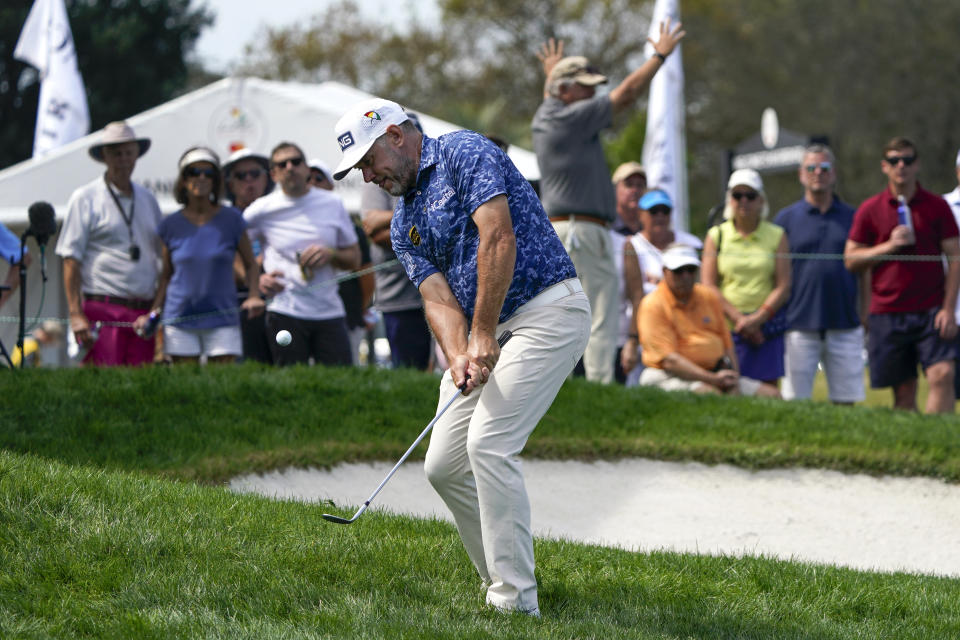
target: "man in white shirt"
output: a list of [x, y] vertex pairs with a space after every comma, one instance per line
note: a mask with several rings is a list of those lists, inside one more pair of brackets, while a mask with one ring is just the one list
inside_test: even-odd
[[[950, 206], [959, 227], [960, 225], [960, 151], [958, 151], [955, 164], [958, 186], [952, 191], [943, 195], [943, 197]], [[955, 375], [954, 381], [955, 397], [960, 398], [960, 375]], [[958, 301], [956, 310], [957, 318], [960, 319], [960, 296], [958, 296]], [[960, 371], [960, 359], [954, 364], [958, 371]]]
[[[72, 193], [55, 252], [63, 259], [63, 275], [71, 328], [77, 341], [89, 350], [83, 362], [100, 366], [139, 365], [154, 360], [154, 337], [142, 338], [132, 330], [133, 321], [151, 308], [159, 275], [161, 245], [156, 230], [162, 216], [155, 197], [146, 189], [130, 180], [138, 158], [149, 150], [150, 139], [136, 137], [134, 130], [124, 122], [112, 122], [105, 127], [100, 142], [91, 146], [88, 152], [93, 159], [106, 165], [106, 173]], [[95, 323], [103, 323], [97, 332]]]
[[282, 142], [275, 147], [270, 156], [271, 176], [279, 188], [252, 203], [244, 212], [251, 240], [259, 240], [263, 249], [263, 273], [260, 280], [261, 291], [272, 298], [268, 301], [266, 323], [268, 336], [275, 336], [278, 331], [288, 330], [293, 338], [290, 344], [283, 346], [270, 339], [274, 363], [283, 366], [309, 362], [311, 356], [316, 363], [331, 365], [351, 365], [352, 359], [343, 303], [338, 294], [336, 270], [352, 271], [360, 265], [360, 254], [356, 232], [340, 198], [326, 190], [312, 188], [309, 182], [310, 172], [303, 151], [294, 143]]

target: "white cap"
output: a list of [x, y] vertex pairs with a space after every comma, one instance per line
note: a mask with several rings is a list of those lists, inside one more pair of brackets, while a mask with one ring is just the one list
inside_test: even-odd
[[332, 183], [333, 181], [330, 171], [326, 164], [318, 158], [312, 158], [308, 163], [308, 167], [311, 169], [315, 169], [319, 171], [324, 175], [326, 179]]
[[672, 271], [685, 266], [695, 266], [699, 267], [701, 263], [697, 255], [697, 250], [690, 246], [676, 243], [668, 246], [662, 253], [662, 260], [664, 267]]
[[373, 98], [361, 101], [351, 106], [335, 125], [335, 135], [343, 156], [332, 176], [337, 180], [342, 179], [363, 157], [378, 138], [384, 134], [389, 125], [398, 125], [410, 119], [397, 103], [379, 98]]
[[197, 162], [207, 162], [213, 164], [219, 171], [220, 165], [219, 158], [215, 152], [205, 147], [195, 147], [186, 151], [180, 159], [178, 167], [180, 172], [188, 166]]
[[232, 152], [222, 167], [225, 173], [229, 173], [235, 163], [245, 159], [251, 159], [262, 165], [265, 170], [269, 170], [269, 159], [265, 156], [245, 147], [243, 147]]
[[732, 173], [728, 181], [727, 188], [732, 190], [735, 186], [742, 185], [747, 186], [760, 193], [764, 192], [763, 182], [759, 173], [752, 169], [739, 169]]

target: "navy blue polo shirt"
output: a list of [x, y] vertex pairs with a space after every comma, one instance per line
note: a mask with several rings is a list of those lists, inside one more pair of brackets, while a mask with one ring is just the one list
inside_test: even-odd
[[845, 268], [842, 257], [855, 212], [853, 208], [834, 197], [831, 207], [825, 213], [802, 199], [783, 209], [776, 216], [775, 223], [784, 229], [792, 254], [831, 254], [831, 258], [821, 257], [803, 258], [795, 255], [791, 257], [792, 271], [791, 296], [786, 308], [787, 322], [790, 329], [811, 331], [854, 328], [860, 324], [857, 308], [858, 285], [855, 275]]
[[391, 225], [391, 238], [394, 250], [412, 282], [418, 287], [430, 275], [439, 272], [444, 276], [468, 320], [472, 322], [477, 290], [477, 266], [478, 230], [471, 216], [478, 207], [496, 196], [506, 194], [516, 241], [516, 260], [512, 281], [499, 317], [501, 323], [521, 306], [546, 288], [576, 275], [575, 269], [532, 188], [503, 151], [485, 137], [472, 131], [462, 130], [434, 138], [424, 136], [416, 185], [398, 202]]

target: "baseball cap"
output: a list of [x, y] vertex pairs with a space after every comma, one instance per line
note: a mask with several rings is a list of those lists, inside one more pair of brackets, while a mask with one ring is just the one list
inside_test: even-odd
[[223, 166], [224, 173], [229, 173], [234, 165], [238, 162], [245, 159], [251, 159], [259, 163], [265, 170], [269, 170], [269, 159], [265, 156], [255, 152], [249, 148], [243, 147], [232, 152]]
[[343, 156], [333, 174], [334, 179], [341, 180], [363, 157], [378, 138], [385, 133], [388, 126], [401, 124], [410, 118], [397, 103], [380, 98], [364, 99], [351, 106], [337, 122], [334, 133]]
[[653, 189], [643, 194], [639, 200], [639, 207], [644, 210], [649, 210], [656, 206], [665, 206], [672, 210], [673, 206], [672, 202], [668, 194], [664, 191], [660, 189]]
[[331, 182], [333, 182], [330, 171], [326, 164], [318, 158], [312, 158], [308, 163], [308, 168], [320, 171], [325, 177], [325, 178]]
[[646, 179], [646, 172], [644, 167], [640, 163], [633, 161], [629, 161], [618, 166], [614, 172], [612, 178], [612, 182], [616, 184], [633, 175], [638, 174], [643, 175]]
[[727, 188], [731, 189], [739, 185], [747, 186], [760, 193], [764, 192], [763, 182], [759, 173], [752, 169], [739, 169], [732, 173], [728, 181]]
[[685, 266], [695, 266], [699, 267], [701, 263], [697, 255], [696, 249], [687, 245], [675, 243], [668, 246], [662, 253], [662, 260], [664, 267], [672, 271], [676, 270]]
[[599, 73], [597, 69], [589, 65], [588, 58], [581, 56], [570, 56], [562, 59], [552, 68], [550, 75], [550, 80], [569, 79], [586, 86], [594, 86], [608, 82], [607, 77]]

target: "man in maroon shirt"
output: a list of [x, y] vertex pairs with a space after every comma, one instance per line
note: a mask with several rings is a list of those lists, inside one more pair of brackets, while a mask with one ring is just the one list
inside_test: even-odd
[[[845, 266], [852, 271], [872, 270], [868, 346], [871, 384], [872, 388], [893, 387], [895, 408], [916, 410], [917, 364], [923, 366], [929, 385], [926, 413], [948, 413], [954, 411], [955, 337], [957, 331], [955, 312], [960, 275], [960, 245], [957, 225], [947, 204], [941, 197], [923, 189], [917, 181], [918, 166], [916, 146], [908, 138], [896, 137], [885, 146], [881, 168], [888, 180], [887, 189], [863, 202], [856, 213], [844, 252]], [[943, 254], [949, 259], [946, 275], [942, 265]]]

